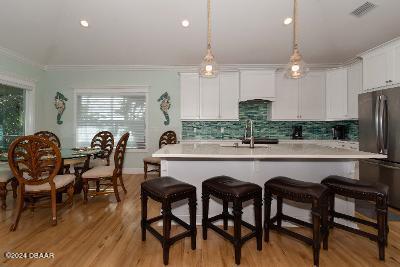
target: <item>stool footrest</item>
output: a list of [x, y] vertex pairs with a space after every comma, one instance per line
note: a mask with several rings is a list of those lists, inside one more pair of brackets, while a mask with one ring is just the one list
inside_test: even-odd
[[[208, 219], [209, 222], [211, 223], [218, 220], [222, 220], [224, 217], [224, 215], [222, 214], [218, 214], [220, 215], [217, 215]], [[254, 231], [256, 230], [255, 226], [254, 226], [250, 224], [245, 221], [244, 222], [242, 219], [241, 224], [250, 230]], [[227, 217], [230, 220], [234, 220], [234, 216], [230, 214], [228, 214]]]
[[160, 220], [163, 219], [163, 215], [160, 215], [149, 219], [148, 218], [146, 222], [149, 224], [151, 224]]
[[360, 230], [347, 226], [337, 223], [333, 223], [334, 227], [350, 232], [366, 237], [374, 241], [377, 241], [378, 239], [378, 237], [377, 236], [367, 232]]
[[340, 218], [355, 222], [363, 224], [374, 228], [378, 229], [378, 224], [376, 223], [365, 220], [351, 216], [341, 213], [335, 211], [334, 214], [333, 212], [334, 217]]
[[[312, 224], [298, 219], [287, 215], [282, 214], [282, 220], [285, 220], [296, 224], [299, 225], [310, 228], [313, 228], [313, 225]], [[277, 218], [276, 219], [277, 221]]]
[[208, 228], [212, 229], [213, 230], [219, 234], [232, 243], [234, 243], [234, 237], [229, 234], [222, 229], [215, 225], [210, 222], [207, 223]]
[[304, 242], [305, 243], [311, 246], [313, 245], [313, 241], [312, 239], [297, 233], [282, 227], [277, 226], [277, 225], [272, 224], [270, 225], [271, 229], [277, 230], [278, 232], [282, 232], [292, 237]]

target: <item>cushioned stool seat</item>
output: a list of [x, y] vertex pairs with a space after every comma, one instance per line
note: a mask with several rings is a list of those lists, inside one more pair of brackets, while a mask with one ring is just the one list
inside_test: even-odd
[[[363, 236], [370, 238], [378, 243], [379, 253], [379, 260], [385, 260], [385, 247], [388, 242], [388, 235], [389, 231], [388, 222], [388, 196], [389, 186], [379, 183], [374, 183], [352, 179], [340, 176], [328, 176], [320, 182], [330, 188], [330, 209], [329, 213], [330, 217], [330, 226], [335, 227]], [[377, 223], [340, 213], [335, 211], [335, 194], [356, 199], [371, 201], [375, 202], [375, 207], [377, 215]], [[338, 223], [334, 222], [334, 217], [344, 219], [370, 226], [378, 230], [378, 234], [376, 235]]]
[[[146, 181], [141, 184], [141, 194], [142, 216], [141, 224], [142, 236], [142, 240], [146, 241], [146, 230], [153, 234], [162, 244], [163, 250], [163, 260], [165, 265], [167, 265], [169, 261], [169, 249], [172, 244], [185, 237], [190, 236], [191, 238], [191, 246], [193, 250], [196, 248], [196, 187], [187, 183], [178, 180], [171, 177], [161, 177]], [[189, 202], [190, 224], [188, 224], [172, 214], [171, 209], [171, 203], [188, 198]], [[147, 220], [147, 204], [148, 196], [154, 200], [162, 203], [162, 215]], [[171, 223], [171, 219], [188, 230], [174, 237], [170, 237]], [[163, 235], [162, 235], [150, 225], [158, 220], [163, 220]]]
[[387, 185], [380, 183], [372, 183], [348, 178], [340, 176], [329, 176], [323, 180], [322, 183], [327, 186], [331, 189], [340, 190], [341, 195], [347, 195], [350, 197], [354, 197], [354, 194], [361, 194], [365, 200], [365, 198], [374, 201], [379, 196], [388, 196], [389, 187]]
[[[262, 220], [261, 216], [262, 210], [262, 188], [255, 184], [238, 180], [227, 176], [217, 176], [203, 181], [202, 186], [203, 212], [203, 220], [202, 224], [203, 230], [203, 239], [207, 240], [207, 229], [210, 228], [228, 240], [234, 245], [235, 253], [235, 260], [236, 264], [240, 264], [241, 256], [241, 248], [244, 243], [254, 237], [257, 239], [257, 250], [262, 250]], [[255, 225], [252, 225], [242, 220], [242, 203], [248, 200], [253, 200], [254, 207]], [[211, 195], [223, 201], [223, 213], [208, 219], [209, 200]], [[224, 231], [227, 230], [228, 223], [228, 219], [234, 220], [234, 234], [233, 236]], [[242, 225], [250, 230], [250, 233], [242, 237], [241, 234], [241, 227]], [[228, 209], [228, 203], [233, 201], [233, 215], [229, 214]], [[214, 224], [212, 223], [219, 220], [223, 220], [223, 230]]]
[[254, 193], [256, 191], [260, 190], [260, 186], [255, 184], [238, 180], [231, 177], [225, 176], [218, 176], [205, 180], [203, 183], [204, 186], [207, 186], [208, 190], [212, 190], [227, 195], [234, 197], [243, 197], [250, 194]]
[[[328, 225], [327, 221], [328, 211], [328, 205], [329, 189], [325, 186], [317, 183], [313, 183], [296, 180], [286, 177], [276, 177], [269, 180], [264, 184], [265, 190], [265, 210], [264, 214], [265, 218], [264, 223], [265, 241], [269, 243], [269, 230], [274, 229], [280, 232], [287, 234], [312, 246], [313, 248], [313, 256], [314, 266], [319, 266], [319, 260], [321, 233], [324, 241], [324, 249], [328, 249]], [[306, 222], [287, 215], [282, 213], [283, 207], [283, 199], [286, 199], [302, 203], [308, 203], [312, 204], [312, 223]], [[313, 229], [313, 237], [309, 238], [301, 235], [288, 229], [282, 227], [282, 221], [284, 220], [303, 226], [308, 227]], [[277, 215], [270, 219], [271, 207], [271, 201], [274, 194], [277, 199]]]

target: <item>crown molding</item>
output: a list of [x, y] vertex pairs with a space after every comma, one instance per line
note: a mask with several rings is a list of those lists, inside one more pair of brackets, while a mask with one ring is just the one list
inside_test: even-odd
[[21, 54], [18, 53], [9, 49], [0, 46], [0, 55], [2, 55], [17, 61], [17, 62], [29, 65], [40, 69], [41, 70], [45, 70], [45, 66], [32, 60], [27, 58]]
[[[199, 67], [198, 65], [48, 65], [43, 68], [47, 71], [63, 71], [67, 70], [74, 71], [165, 71], [188, 72], [194, 72], [198, 71]], [[286, 64], [225, 64], [219, 66], [220, 71], [230, 71], [266, 69], [273, 70], [285, 68]], [[336, 64], [325, 63], [321, 64], [308, 64], [310, 69], [323, 69], [336, 68], [344, 65], [342, 64]]]
[[12, 73], [0, 72], [0, 84], [5, 84], [5, 85], [17, 87], [30, 90], [34, 90], [36, 86], [36, 80], [32, 80], [24, 78], [25, 77], [18, 76]]

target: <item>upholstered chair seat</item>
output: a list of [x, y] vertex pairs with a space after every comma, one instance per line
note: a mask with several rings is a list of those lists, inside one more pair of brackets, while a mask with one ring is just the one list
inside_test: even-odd
[[82, 178], [102, 178], [111, 177], [113, 176], [114, 166], [97, 166], [87, 171], [82, 174]]
[[9, 181], [9, 180], [13, 178], [13, 176], [12, 172], [8, 166], [9, 165], [0, 165], [0, 181], [1, 183], [5, 183]]
[[108, 162], [106, 158], [93, 158], [95, 159], [91, 159], [90, 162], [89, 167], [92, 168], [99, 166], [107, 166], [108, 164]]
[[[54, 178], [55, 188], [58, 189], [63, 187], [69, 184], [74, 182], [75, 178], [76, 177], [72, 174], [66, 174], [64, 175], [56, 175]], [[29, 192], [50, 191], [51, 189], [50, 183], [43, 183], [45, 184], [35, 185], [25, 185], [25, 191], [28, 192]]]
[[160, 158], [154, 157], [146, 157], [145, 156], [144, 161], [151, 164], [160, 164], [161, 160]]

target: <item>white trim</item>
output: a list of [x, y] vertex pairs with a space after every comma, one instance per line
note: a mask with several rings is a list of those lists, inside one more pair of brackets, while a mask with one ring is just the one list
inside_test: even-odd
[[6, 85], [20, 88], [28, 90], [34, 90], [36, 86], [35, 83], [36, 81], [26, 79], [12, 75], [1, 73], [0, 74], [0, 83]]
[[123, 168], [123, 174], [142, 174], [144, 173], [144, 169], [142, 168]]
[[0, 46], [0, 55], [3, 55], [7, 57], [15, 60], [20, 63], [26, 64], [31, 66], [39, 68], [41, 70], [45, 70], [46, 68], [46, 66], [36, 62], [32, 60], [27, 58], [21, 54], [7, 48], [3, 47]]
[[[149, 97], [150, 86], [146, 85], [113, 85], [115, 86], [110, 85], [102, 86], [92, 86], [84, 88], [74, 88], [74, 106], [73, 125], [75, 133], [73, 139], [75, 146], [77, 145], [76, 141], [77, 117], [76, 119], [77, 113], [77, 95], [85, 93], [92, 93], [99, 94], [103, 93], [107, 94], [111, 93], [116, 94], [139, 94], [137, 93], [145, 94], [146, 102], [146, 114], [145, 123], [146, 127], [145, 132], [145, 149], [139, 149], [127, 148], [127, 153], [144, 153], [148, 152], [149, 134], [149, 112], [150, 108]], [[104, 90], [100, 93], [99, 90]]]
[[24, 130], [26, 135], [33, 134], [35, 130], [35, 91], [36, 86], [34, 82], [29, 80], [18, 78], [14, 76], [10, 76], [2, 74], [0, 74], [0, 84], [2, 84], [23, 89], [25, 90], [25, 123]]
[[[196, 65], [48, 65], [44, 67], [46, 71], [62, 71], [69, 70], [92, 71], [118, 71], [166, 71], [189, 72], [198, 72], [200, 66]], [[219, 65], [220, 71], [228, 71], [251, 70], [263, 70], [267, 69], [272, 70], [284, 68], [287, 64], [227, 64], [223, 65]], [[339, 63], [323, 63], [319, 64], [308, 64], [309, 69], [325, 69], [338, 67], [344, 65]]]

